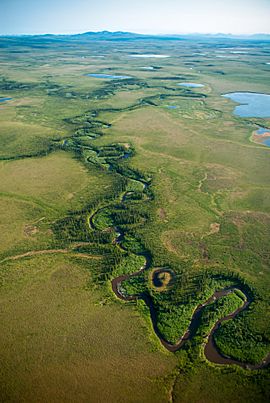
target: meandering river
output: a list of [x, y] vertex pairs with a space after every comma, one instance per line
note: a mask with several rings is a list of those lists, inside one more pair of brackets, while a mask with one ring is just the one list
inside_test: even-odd
[[[143, 256], [145, 261], [142, 267], [139, 267], [137, 271], [131, 274], [123, 274], [111, 280], [112, 289], [116, 297], [124, 301], [132, 301], [142, 299], [149, 308], [153, 329], [155, 333], [164, 347], [171, 352], [175, 352], [181, 348], [187, 341], [192, 339], [196, 333], [200, 324], [201, 313], [206, 306], [238, 289], [246, 296], [242, 306], [216, 322], [209, 334], [204, 349], [204, 353], [207, 360], [214, 363], [222, 365], [234, 364], [249, 369], [262, 369], [270, 364], [270, 353], [259, 365], [254, 365], [236, 360], [222, 355], [215, 344], [213, 336], [221, 323], [227, 320], [232, 319], [248, 308], [252, 301], [250, 296], [242, 287], [237, 284], [224, 289], [215, 291], [211, 297], [202, 304], [198, 305], [195, 310], [190, 321], [188, 328], [184, 334], [179, 336], [179, 340], [174, 345], [168, 342], [159, 331], [158, 326], [157, 313], [151, 296], [146, 291], [136, 295], [127, 295], [122, 286], [122, 283], [150, 269], [152, 263], [150, 255], [145, 251], [134, 255]], [[120, 165], [114, 164], [107, 161], [108, 169], [115, 172], [127, 179], [131, 179], [139, 184], [144, 197], [140, 199], [145, 201], [150, 199], [148, 190], [152, 181], [130, 168], [122, 170]], [[112, 201], [99, 207], [90, 214], [89, 221], [89, 225], [91, 229], [98, 230], [95, 224], [95, 217], [103, 210], [108, 208], [112, 205]], [[126, 233], [118, 227], [114, 225], [115, 237], [113, 243], [126, 252], [125, 248], [122, 244]], [[116, 203], [125, 206], [134, 191], [127, 190], [122, 193]], [[127, 158], [132, 155], [131, 151], [128, 149], [120, 154], [118, 159]], [[111, 144], [110, 148], [114, 147]]]
[[[215, 291], [211, 297], [202, 304], [198, 305], [195, 310], [192, 317], [188, 328], [174, 345], [165, 340], [158, 328], [157, 314], [151, 296], [144, 292], [137, 295], [126, 295], [122, 288], [122, 283], [130, 279], [139, 275], [151, 267], [151, 260], [146, 252], [139, 254], [145, 258], [145, 264], [132, 274], [124, 274], [114, 278], [111, 282], [112, 289], [116, 297], [124, 301], [133, 301], [141, 299], [145, 302], [149, 309], [153, 327], [155, 333], [164, 347], [171, 352], [176, 352], [189, 340], [193, 338], [197, 331], [200, 323], [200, 317], [204, 307], [238, 289], [240, 286], [233, 286], [220, 290]], [[204, 350], [205, 357], [211, 362], [222, 365], [237, 365], [243, 368], [252, 369], [262, 369], [270, 364], [270, 354], [264, 359], [262, 363], [255, 365], [249, 363], [245, 363], [222, 355], [219, 351], [214, 341], [213, 335], [222, 322], [234, 318], [241, 312], [247, 309], [252, 301], [249, 295], [242, 288], [241, 290], [247, 300], [243, 301], [243, 305], [228, 315], [218, 320], [209, 334]], [[125, 251], [125, 248], [121, 247], [121, 242], [124, 238], [124, 233], [118, 227], [114, 227], [116, 234], [115, 243]], [[104, 206], [92, 214], [89, 219], [89, 224], [91, 228], [95, 229], [94, 217], [102, 210], [108, 206]], [[149, 185], [141, 180], [137, 180], [143, 187], [144, 193]], [[131, 192], [125, 192], [121, 197], [121, 202], [125, 203], [126, 194]]]

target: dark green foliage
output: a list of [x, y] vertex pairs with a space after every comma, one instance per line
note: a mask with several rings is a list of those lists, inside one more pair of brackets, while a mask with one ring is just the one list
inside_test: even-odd
[[113, 238], [113, 234], [110, 232], [89, 231], [89, 225], [85, 217], [86, 216], [70, 216], [56, 222], [53, 227], [54, 232], [59, 240], [61, 242], [65, 244], [67, 242], [93, 242], [99, 244], [104, 244], [112, 242]]
[[261, 362], [266, 356], [268, 352], [270, 340], [270, 336], [269, 331], [265, 331], [263, 334], [257, 330], [249, 315], [245, 312], [241, 316], [237, 317], [233, 320], [223, 323], [214, 336], [215, 341], [219, 349], [223, 354], [232, 356], [243, 362], [255, 363]]
[[34, 83], [23, 83], [12, 80], [9, 80], [3, 77], [0, 80], [0, 90], [6, 91], [25, 90], [29, 90], [35, 87], [37, 85]]
[[200, 324], [198, 330], [197, 335], [201, 335], [203, 337], [207, 337], [211, 329], [219, 319], [225, 317], [233, 312], [243, 305], [243, 299], [239, 298], [237, 290], [234, 292], [220, 298], [216, 301], [209, 305], [208, 305], [203, 309], [199, 319]]

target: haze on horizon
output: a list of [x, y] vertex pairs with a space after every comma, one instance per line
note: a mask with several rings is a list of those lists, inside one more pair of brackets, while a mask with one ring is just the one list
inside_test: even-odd
[[125, 0], [101, 0], [97, 1], [87, 0], [0, 0], [0, 34], [41, 34], [48, 33], [61, 34], [80, 33], [88, 31], [100, 31], [104, 30], [115, 31], [125, 31], [149, 34], [219, 33], [245, 34], [264, 33], [270, 34], [270, 0], [149, 0], [137, 0], [130, 4]]

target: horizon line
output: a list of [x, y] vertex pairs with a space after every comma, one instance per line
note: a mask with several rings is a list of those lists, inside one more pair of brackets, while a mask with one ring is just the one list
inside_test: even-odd
[[143, 33], [128, 31], [123, 31], [119, 30], [115, 31], [111, 31], [104, 29], [105, 30], [93, 31], [83, 31], [65, 32], [51, 33], [53, 32], [33, 33], [0, 33], [0, 36], [12, 36], [16, 37], [21, 36], [43, 36], [47, 35], [58, 36], [64, 36], [81, 35], [89, 33], [97, 34], [102, 33], [115, 34], [119, 33], [124, 34], [130, 34], [144, 36], [190, 36], [194, 35], [205, 36], [235, 36], [248, 37], [258, 35], [270, 36], [270, 32], [254, 32], [250, 33], [216, 32], [200, 32], [164, 33]]

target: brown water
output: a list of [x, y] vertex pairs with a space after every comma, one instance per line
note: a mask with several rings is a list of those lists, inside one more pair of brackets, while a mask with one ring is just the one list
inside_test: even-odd
[[[210, 304], [220, 298], [227, 295], [237, 289], [237, 287], [233, 287], [217, 291], [206, 301], [202, 304], [198, 305], [193, 315], [189, 326], [187, 330], [177, 343], [172, 344], [165, 340], [159, 330], [157, 324], [157, 314], [151, 297], [145, 293], [138, 295], [124, 295], [121, 290], [121, 283], [133, 277], [138, 275], [149, 267], [149, 263], [146, 256], [146, 263], [139, 271], [130, 275], [128, 274], [120, 276], [112, 280], [112, 290], [119, 299], [126, 301], [132, 301], [142, 299], [146, 304], [149, 307], [153, 328], [162, 345], [170, 352], [177, 352], [187, 341], [192, 339], [198, 329], [201, 312], [205, 306]], [[245, 294], [247, 299], [242, 306], [230, 314], [217, 321], [217, 322], [210, 332], [204, 351], [207, 360], [214, 363], [222, 365], [237, 365], [243, 368], [254, 370], [264, 368], [270, 364], [270, 354], [259, 364], [254, 365], [252, 364], [246, 363], [224, 356], [219, 352], [215, 343], [213, 335], [222, 322], [233, 318], [243, 311], [247, 309], [251, 302], [249, 296]]]
[[239, 309], [233, 313], [219, 320], [215, 325], [211, 331], [209, 335], [208, 340], [205, 346], [204, 351], [205, 357], [211, 362], [222, 365], [232, 365], [232, 364], [240, 366], [243, 368], [253, 370], [266, 368], [270, 363], [270, 354], [268, 354], [266, 358], [259, 364], [244, 363], [223, 355], [219, 351], [217, 347], [214, 339], [214, 335], [215, 331], [219, 328], [222, 322], [234, 318], [241, 310], [246, 309], [250, 302], [246, 301], [242, 308]]

